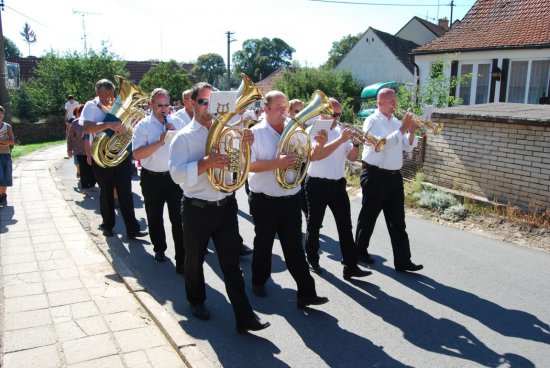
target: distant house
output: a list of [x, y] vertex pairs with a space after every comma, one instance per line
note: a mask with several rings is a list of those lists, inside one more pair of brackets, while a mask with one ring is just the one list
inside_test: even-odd
[[[138, 84], [148, 70], [159, 62], [156, 61], [127, 61], [126, 64], [125, 70], [129, 72], [129, 79]], [[25, 58], [7, 58], [8, 62], [16, 63], [20, 65], [20, 81], [25, 82], [34, 77], [34, 70], [38, 62], [42, 60], [41, 58], [31, 57], [33, 56]], [[189, 63], [183, 63], [181, 65], [184, 70], [189, 73], [195, 64]], [[100, 79], [102, 76], [98, 76]]]
[[478, 104], [490, 102], [509, 102], [537, 104], [548, 100], [550, 92], [550, 0], [478, 0], [472, 7], [459, 25], [441, 37], [423, 46], [418, 47], [413, 50], [415, 61], [419, 68], [417, 75], [421, 84], [425, 83], [434, 64], [438, 58], [447, 59], [448, 67], [446, 71], [447, 76], [473, 75], [470, 80], [450, 91], [451, 95], [462, 98], [465, 105]]
[[421, 19], [414, 17], [394, 35], [369, 27], [354, 46], [336, 67], [335, 71], [348, 70], [362, 83], [366, 85], [392, 80], [402, 83], [412, 83], [414, 79], [414, 65], [411, 59], [411, 51], [418, 46], [431, 41], [444, 34], [448, 30], [444, 19], [437, 25]]

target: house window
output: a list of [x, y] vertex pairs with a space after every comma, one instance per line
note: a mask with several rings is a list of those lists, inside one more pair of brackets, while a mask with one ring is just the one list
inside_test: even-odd
[[462, 104], [465, 105], [487, 103], [489, 96], [490, 72], [490, 63], [478, 63], [472, 64], [461, 64], [459, 77], [465, 77], [458, 87], [458, 97], [462, 99]]
[[550, 60], [520, 60], [518, 61], [512, 61], [508, 81], [508, 85], [507, 102], [524, 103], [537, 104], [540, 98], [548, 95], [550, 70]]

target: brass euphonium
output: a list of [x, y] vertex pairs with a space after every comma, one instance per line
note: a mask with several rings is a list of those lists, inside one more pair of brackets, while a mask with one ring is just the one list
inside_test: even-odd
[[221, 113], [213, 117], [213, 123], [209, 130], [206, 145], [205, 154], [208, 155], [213, 151], [222, 154], [228, 155], [230, 159], [229, 165], [223, 169], [212, 168], [207, 170], [208, 179], [213, 187], [218, 190], [226, 193], [233, 192], [240, 188], [245, 182], [247, 178], [250, 166], [250, 144], [243, 142], [244, 134], [243, 129], [228, 124], [231, 120], [238, 112], [252, 103], [264, 98], [263, 94], [245, 74], [241, 74], [242, 80], [241, 84], [237, 92], [237, 100], [235, 106], [235, 112], [229, 112]]
[[284, 189], [292, 189], [299, 185], [306, 175], [311, 159], [311, 143], [309, 134], [305, 132], [304, 123], [308, 120], [320, 114], [332, 115], [333, 111], [332, 104], [326, 95], [321, 90], [316, 90], [307, 106], [301, 111], [287, 124], [282, 133], [278, 144], [277, 155], [293, 155], [296, 159], [294, 165], [289, 168], [283, 169], [277, 168], [275, 174], [278, 182]]
[[127, 158], [131, 151], [132, 131], [134, 126], [147, 115], [142, 108], [143, 103], [148, 101], [149, 96], [136, 85], [119, 76], [115, 76], [116, 80], [119, 89], [119, 93], [108, 113], [106, 120], [114, 120], [113, 116], [121, 121], [124, 131], [123, 135], [117, 135], [110, 129], [97, 134], [93, 140], [91, 149], [93, 158], [97, 165], [104, 168], [113, 167], [117, 166]]
[[[411, 112], [411, 115], [412, 113], [414, 119], [418, 122], [420, 126], [433, 132], [434, 135], [439, 135], [444, 126], [444, 124], [438, 124], [422, 118]], [[394, 113], [394, 115], [398, 115], [402, 119], [408, 111], [401, 109], [396, 109]]]
[[386, 138], [381, 138], [379, 139], [372, 135], [367, 132], [364, 132], [359, 128], [355, 125], [350, 123], [339, 123], [340, 127], [343, 129], [349, 128], [352, 132], [352, 140], [355, 144], [372, 145], [374, 148], [376, 153], [380, 152], [383, 149], [387, 142]]

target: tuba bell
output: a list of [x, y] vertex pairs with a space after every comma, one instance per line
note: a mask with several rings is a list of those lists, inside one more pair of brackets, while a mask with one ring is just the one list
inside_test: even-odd
[[276, 168], [275, 175], [277, 180], [281, 187], [285, 189], [292, 189], [299, 185], [302, 181], [307, 173], [311, 157], [311, 143], [309, 134], [305, 132], [304, 125], [306, 121], [320, 114], [332, 115], [333, 111], [332, 104], [323, 91], [316, 90], [307, 106], [294, 117], [290, 121], [283, 130], [278, 144], [277, 155], [294, 155], [297, 159], [292, 167], [284, 169]]
[[112, 106], [108, 112], [107, 118], [110, 120], [114, 118], [120, 120], [125, 132], [119, 136], [115, 135], [113, 131], [109, 129], [97, 134], [93, 140], [91, 149], [93, 158], [97, 165], [103, 168], [115, 167], [125, 160], [131, 152], [132, 131], [134, 126], [146, 116], [146, 112], [141, 107], [143, 103], [147, 103], [149, 96], [136, 85], [119, 76], [115, 76], [116, 82], [120, 91]]
[[228, 125], [232, 118], [242, 109], [254, 102], [264, 98], [263, 94], [245, 74], [241, 74], [242, 81], [237, 92], [237, 100], [235, 104], [235, 112], [223, 112], [213, 117], [213, 122], [208, 134], [206, 145], [205, 154], [208, 155], [213, 151], [222, 154], [228, 155], [230, 159], [229, 165], [223, 169], [211, 168], [207, 170], [208, 180], [215, 189], [226, 193], [233, 192], [240, 188], [245, 182], [248, 176], [250, 165], [250, 144], [243, 142], [244, 134], [243, 129], [236, 126]]

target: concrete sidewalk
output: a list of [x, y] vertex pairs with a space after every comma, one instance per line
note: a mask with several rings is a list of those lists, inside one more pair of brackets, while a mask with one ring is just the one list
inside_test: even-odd
[[[193, 354], [185, 354], [185, 347], [194, 345], [185, 341], [185, 336], [176, 322], [171, 323], [163, 308], [141, 289], [128, 287], [127, 276], [131, 283], [131, 273], [115, 263], [118, 273], [90, 238], [65, 200], [50, 170], [63, 157], [65, 150], [62, 145], [33, 153], [18, 160], [14, 166], [14, 186], [8, 189], [8, 206], [0, 208], [0, 257], [2, 304], [2, 360], [0, 366], [5, 368], [42, 367], [163, 367], [205, 366], [199, 355], [193, 363]], [[171, 332], [166, 329], [178, 329]]]

